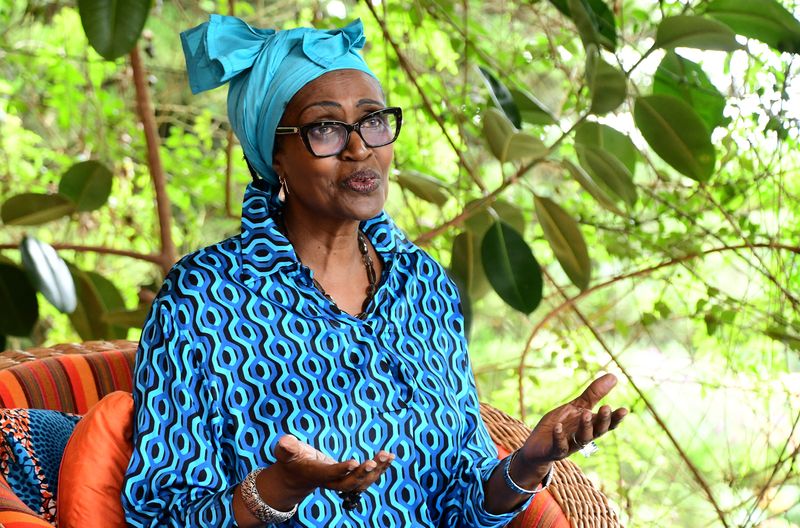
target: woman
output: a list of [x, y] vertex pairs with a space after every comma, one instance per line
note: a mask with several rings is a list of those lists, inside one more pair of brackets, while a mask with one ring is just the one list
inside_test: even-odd
[[211, 21], [181, 35], [194, 93], [230, 82], [228, 115], [255, 177], [245, 193], [241, 234], [185, 257], [172, 269], [151, 309], [140, 343], [134, 392], [137, 414], [133, 452], [122, 497], [131, 526], [259, 526], [282, 523], [291, 526], [399, 526], [493, 527], [506, 525], [549, 480], [553, 461], [569, 455], [618, 424], [627, 411], [591, 410], [616, 382], [610, 374], [597, 380], [577, 399], [546, 414], [521, 450], [501, 462], [481, 420], [465, 342], [458, 293], [440, 265], [406, 239], [383, 211], [394, 142], [403, 123], [400, 109], [386, 108], [381, 87], [357, 51], [365, 44], [360, 20], [338, 30], [324, 31], [303, 28], [278, 32], [251, 28], [238, 19], [213, 15]]

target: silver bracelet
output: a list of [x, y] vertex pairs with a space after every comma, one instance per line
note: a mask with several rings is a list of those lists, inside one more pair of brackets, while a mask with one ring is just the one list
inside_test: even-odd
[[290, 511], [286, 512], [279, 511], [273, 508], [263, 501], [256, 487], [256, 478], [263, 468], [259, 468], [249, 473], [241, 483], [241, 493], [243, 501], [248, 510], [260, 521], [266, 523], [279, 523], [284, 522], [294, 516], [298, 508], [297, 504]]
[[523, 488], [513, 481], [509, 473], [511, 462], [518, 452], [519, 451], [515, 451], [502, 462], [503, 466], [503, 474], [506, 485], [514, 492], [521, 495], [526, 494], [534, 496], [548, 487], [552, 481], [554, 470], [554, 465], [551, 466], [544, 478], [539, 488], [534, 490], [530, 490]]

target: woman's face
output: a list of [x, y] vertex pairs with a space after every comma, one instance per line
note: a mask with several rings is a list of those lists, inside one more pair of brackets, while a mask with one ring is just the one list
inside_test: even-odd
[[[367, 220], [378, 214], [383, 208], [388, 193], [388, 173], [393, 155], [393, 145], [374, 148], [367, 147], [360, 136], [354, 131], [343, 151], [337, 155], [324, 158], [316, 157], [309, 152], [299, 134], [277, 136], [273, 167], [279, 176], [285, 179], [288, 188], [287, 207], [294, 214], [305, 214], [309, 218], [339, 222]], [[333, 120], [353, 124], [367, 114], [385, 107], [384, 97], [376, 79], [358, 70], [337, 70], [323, 75], [306, 85], [291, 99], [279, 126], [299, 126], [323, 120]]]

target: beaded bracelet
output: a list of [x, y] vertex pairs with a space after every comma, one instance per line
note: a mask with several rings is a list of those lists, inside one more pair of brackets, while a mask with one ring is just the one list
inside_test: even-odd
[[510, 466], [513, 459], [519, 451], [515, 451], [502, 462], [503, 466], [503, 474], [506, 485], [513, 491], [518, 494], [524, 495], [525, 494], [534, 496], [548, 487], [552, 481], [554, 470], [554, 465], [551, 465], [541, 484], [541, 486], [534, 490], [530, 490], [523, 488], [514, 482], [510, 475]]

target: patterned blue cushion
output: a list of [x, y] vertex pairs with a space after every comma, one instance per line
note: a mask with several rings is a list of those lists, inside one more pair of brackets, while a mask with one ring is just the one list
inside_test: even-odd
[[29, 507], [50, 522], [54, 522], [56, 517], [56, 503], [58, 476], [62, 455], [67, 442], [80, 416], [50, 410], [30, 409], [0, 409], [0, 470], [15, 494]]

